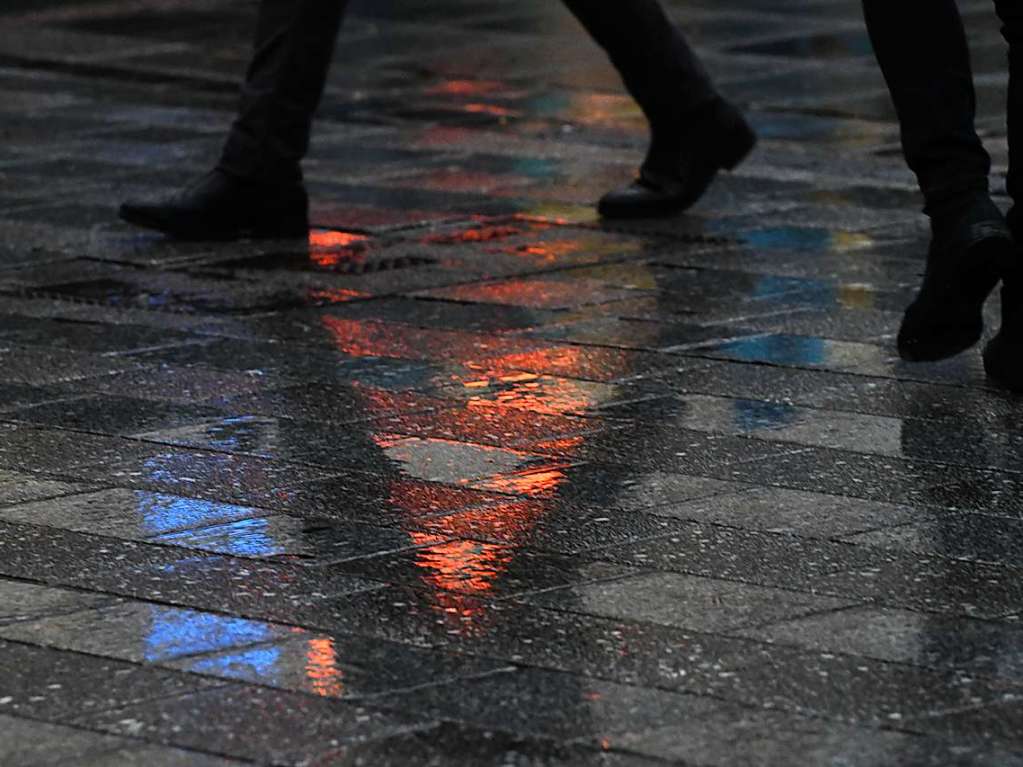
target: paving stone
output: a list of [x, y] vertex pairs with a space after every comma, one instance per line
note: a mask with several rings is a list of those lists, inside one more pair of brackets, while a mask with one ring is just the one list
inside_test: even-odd
[[140, 663], [163, 663], [180, 657], [227, 650], [281, 640], [301, 630], [210, 613], [167, 607], [162, 605], [131, 602], [0, 627], [0, 635], [8, 639]]
[[440, 533], [432, 537], [415, 536], [401, 529], [319, 519], [312, 520], [281, 515], [240, 520], [236, 522], [164, 534], [154, 538], [155, 542], [242, 557], [255, 557], [290, 561], [313, 566], [319, 566], [363, 557], [380, 555], [442, 542], [446, 536]]
[[832, 573], [847, 572], [877, 564], [877, 558], [871, 556], [869, 550], [841, 543], [693, 523], [689, 523], [685, 528], [669, 535], [636, 542], [601, 552], [607, 558], [636, 566], [700, 576], [738, 580], [757, 584], [797, 589], [816, 588]]
[[370, 701], [376, 696], [481, 677], [507, 670], [509, 664], [433, 650], [423, 650], [396, 643], [355, 637], [296, 631], [294, 637], [250, 647], [203, 654], [161, 664], [199, 674], [331, 698]]
[[83, 492], [92, 489], [87, 485], [67, 482], [50, 479], [36, 475], [6, 470], [0, 470], [0, 505], [4, 506], [58, 497]]
[[35, 767], [65, 762], [93, 765], [105, 764], [114, 767], [128, 767], [132, 765], [151, 765], [155, 767], [184, 767], [189, 764], [198, 767], [227, 767], [239, 762], [197, 752], [149, 745], [136, 740], [95, 733], [90, 731], [9, 716], [0, 716], [0, 724], [5, 734], [0, 750], [0, 758], [7, 763]]
[[63, 389], [59, 385], [47, 386], [37, 386], [24, 383], [1, 383], [0, 388], [0, 394], [2, 398], [0, 406], [0, 411], [6, 411], [55, 400], [68, 399], [74, 397], [74, 393]]
[[406, 525], [420, 518], [445, 514], [507, 499], [507, 497], [472, 489], [401, 476], [387, 477], [385, 482], [380, 476], [356, 470], [335, 477], [300, 483], [279, 494], [273, 505], [292, 515], [336, 521]]
[[266, 513], [257, 509], [141, 490], [111, 489], [90, 493], [74, 494], [47, 501], [13, 506], [0, 513], [0, 518], [10, 521], [52, 526], [70, 530], [135, 539], [144, 539], [186, 529], [203, 527], [213, 524], [260, 516]]
[[702, 475], [729, 481], [745, 481], [739, 468], [733, 474], [728, 471], [730, 466], [757, 465], [771, 458], [779, 462], [789, 455], [805, 452], [809, 448], [795, 443], [791, 444], [726, 435], [719, 435], [673, 427], [662, 421], [661, 428], [650, 431], [619, 429], [605, 432], [602, 439], [592, 442], [584, 442], [577, 451], [579, 457], [603, 463], [616, 463], [634, 466], [641, 470], [654, 470], [663, 472]]
[[435, 715], [442, 711], [451, 712], [459, 719], [486, 728], [499, 728], [534, 735], [583, 740], [596, 744], [619, 733], [647, 730], [711, 711], [719, 704], [709, 699], [594, 681], [568, 674], [545, 671], [522, 670], [475, 680], [457, 690], [450, 686], [439, 686], [412, 692], [395, 699], [383, 698], [374, 703], [382, 706]]
[[847, 765], [870, 765], [900, 762], [928, 765], [956, 764], [965, 765], [1017, 764], [1022, 756], [1004, 751], [994, 751], [984, 746], [963, 746], [937, 739], [927, 739], [900, 732], [870, 729], [770, 712], [731, 709], [719, 713], [640, 735], [628, 735], [615, 741], [621, 747], [660, 758], [688, 760], [696, 764], [719, 765], [742, 763], [773, 765], [833, 763]]
[[435, 727], [355, 746], [350, 750], [355, 764], [421, 762], [437, 767], [460, 765], [473, 760], [483, 763], [570, 765], [598, 765], [610, 767], [636, 767], [656, 763], [652, 760], [633, 754], [607, 751], [579, 744], [566, 744], [560, 741], [517, 735], [460, 724], [442, 723]]
[[[680, 429], [746, 436], [764, 440], [824, 447], [885, 455], [941, 459], [942, 453], [924, 449], [924, 444], [934, 443], [922, 434], [919, 444], [907, 438], [906, 433], [919, 426], [917, 422], [867, 415], [799, 408], [795, 406], [757, 400], [722, 398], [700, 395], [679, 397], [668, 400], [648, 400], [623, 407], [633, 422], [651, 419], [669, 420]], [[605, 411], [614, 418], [619, 408], [611, 407]], [[944, 436], [938, 432], [934, 442]]]
[[516, 546], [526, 546], [544, 551], [571, 554], [598, 549], [624, 542], [659, 536], [680, 528], [674, 521], [655, 515], [605, 508], [589, 509], [564, 500], [558, 492], [553, 497], [533, 498], [499, 502], [476, 509], [415, 522], [416, 527], [442, 537], [448, 536]]
[[27, 469], [47, 471], [53, 474], [70, 474], [77, 471], [92, 469], [101, 472], [134, 460], [139, 460], [153, 451], [152, 447], [140, 442], [111, 436], [6, 423], [0, 425], [0, 465], [11, 470]]
[[499, 446], [520, 446], [526, 448], [542, 443], [564, 440], [602, 430], [606, 426], [593, 420], [570, 415], [540, 413], [508, 408], [500, 402], [491, 403], [484, 400], [467, 402], [464, 406], [448, 408], [444, 410], [395, 416], [378, 421], [373, 426], [383, 431], [426, 437], [432, 437]]
[[690, 520], [764, 531], [818, 537], [838, 537], [863, 532], [863, 537], [852, 537], [855, 541], [867, 543], [871, 540], [887, 540], [888, 529], [926, 515], [924, 510], [887, 503], [780, 488], [757, 488], [656, 508], [652, 513]]
[[580, 561], [570, 557], [541, 554], [528, 550], [470, 540], [454, 540], [407, 551], [344, 561], [330, 569], [364, 576], [370, 579], [398, 584], [422, 584], [430, 588], [449, 590], [469, 595], [496, 599], [512, 597], [529, 591], [544, 590], [576, 582], [584, 582], [620, 577], [631, 572], [628, 568], [608, 564]]
[[107, 323], [92, 323], [43, 318], [16, 318], [16, 322], [5, 319], [3, 337], [18, 345], [60, 348], [82, 352], [105, 354], [139, 351], [200, 341], [198, 337], [176, 331], [127, 325], [111, 325]]
[[219, 411], [212, 408], [192, 407], [152, 402], [140, 399], [121, 397], [87, 397], [48, 404], [42, 404], [10, 411], [9, 418], [16, 421], [60, 428], [128, 436], [157, 429], [164, 429], [184, 423], [188, 424], [217, 415]]
[[555, 669], [625, 684], [719, 695], [729, 692], [734, 697], [737, 671], [759, 660], [759, 643], [690, 631], [671, 626], [586, 615], [576, 606], [572, 611], [543, 609], [509, 601], [491, 602], [460, 594], [395, 587], [328, 600], [309, 619], [384, 639], [423, 646], [443, 646], [466, 653], [532, 667]]
[[296, 464], [277, 463], [254, 457], [217, 452], [204, 452], [170, 448], [151, 443], [139, 442], [146, 447], [137, 449], [145, 456], [120, 463], [111, 474], [118, 484], [140, 487], [171, 494], [183, 493], [231, 502], [263, 505], [289, 487], [330, 476], [330, 472]]
[[3, 596], [0, 612], [0, 627], [9, 623], [33, 620], [47, 616], [75, 612], [83, 609], [102, 606], [113, 602], [114, 598], [98, 594], [51, 587], [34, 583], [5, 579], [0, 579], [0, 592]]
[[814, 595], [669, 573], [634, 575], [611, 581], [552, 590], [525, 597], [528, 602], [557, 608], [561, 606], [611, 618], [646, 621], [710, 633], [725, 633], [745, 625], [773, 622], [787, 616], [830, 610], [845, 606], [842, 600]]
[[449, 407], [447, 402], [421, 394], [391, 392], [366, 386], [354, 385], [347, 386], [326, 384], [316, 385], [304, 384], [218, 400], [217, 405], [235, 415], [256, 415], [292, 418], [313, 422], [345, 423], [384, 418], [402, 412], [411, 414], [420, 411], [428, 412]]
[[268, 759], [275, 762], [293, 763], [308, 759], [336, 758], [344, 755], [347, 745], [415, 730], [426, 722], [420, 717], [403, 717], [395, 714], [379, 713], [337, 701], [251, 686], [228, 685], [217, 689], [189, 694], [165, 697], [146, 703], [125, 706], [78, 717], [77, 724], [114, 733], [129, 734], [172, 746], [210, 750], [243, 759]]
[[659, 373], [660, 377], [678, 390], [820, 408], [866, 413], [885, 416], [959, 421], [965, 417], [990, 419], [996, 425], [1000, 419], [1013, 419], [1015, 410], [1012, 398], [1000, 392], [903, 380], [895, 380], [827, 371], [789, 369], [724, 361], [715, 361], [697, 369], [687, 369], [680, 373]]
[[140, 365], [137, 361], [68, 350], [53, 350], [15, 345], [4, 341], [0, 346], [0, 358], [2, 371], [0, 381], [5, 384], [21, 384], [36, 385], [74, 381], [94, 377], [101, 377], [133, 369]]
[[920, 555], [908, 555], [895, 551], [875, 551], [862, 550], [859, 564], [844, 572], [836, 572], [823, 576], [817, 585], [821, 590], [854, 598], [875, 600], [889, 606], [984, 618], [1018, 615], [1023, 599], [1015, 569], [985, 563], [956, 560]]
[[8, 577], [38, 581], [135, 598], [156, 600], [184, 606], [217, 610], [289, 622], [302, 605], [314, 604], [333, 594], [379, 588], [382, 584], [337, 573], [311, 573], [309, 569], [288, 563], [254, 562], [250, 559], [214, 555], [199, 551], [139, 543], [31, 525], [0, 523], [4, 534], [0, 573]]
[[704, 472], [729, 480], [772, 485], [809, 492], [823, 492], [830, 495], [845, 495], [859, 499], [909, 505], [950, 506], [945, 498], [954, 498], [968, 510], [986, 510], [979, 499], [974, 500], [967, 494], [948, 493], [949, 488], [959, 483], [988, 486], [991, 493], [1002, 489], [1009, 495], [1016, 484], [1015, 474], [1000, 474], [951, 465], [864, 454], [825, 448], [807, 448], [800, 450], [778, 451], [757, 461], [736, 462], [724, 468], [707, 467]]
[[965, 673], [976, 673], [1001, 680], [1016, 681], [1021, 674], [1017, 648], [1021, 639], [1019, 628], [1011, 622], [991, 622], [895, 609], [863, 606], [830, 611], [776, 622], [741, 632], [745, 635], [783, 644], [797, 645], [829, 652], [838, 652]]
[[1020, 741], [1018, 726], [1021, 706], [1014, 696], [1007, 696], [1008, 702], [982, 706], [976, 706], [960, 711], [917, 719], [909, 722], [909, 726], [922, 730], [960, 739], [979, 739], [1004, 743], [1009, 748], [1019, 748]]
[[124, 662], [4, 641], [0, 645], [4, 652], [5, 670], [0, 686], [3, 714], [59, 723], [71, 723], [74, 719], [122, 705], [202, 690], [214, 686], [200, 677], [177, 672], [145, 668]]
[[[124, 395], [129, 393], [133, 398], [159, 400], [189, 405], [211, 399], [262, 391], [286, 385], [290, 381], [268, 375], [259, 370], [233, 372], [195, 367], [172, 367], [167, 364], [154, 368], [131, 370], [119, 375], [91, 379], [85, 385], [87, 389], [102, 394]], [[136, 368], [142, 363], [135, 362]]]
[[1000, 518], [981, 518], [972, 514], [935, 513], [931, 518], [881, 531], [866, 532], [848, 537], [851, 542], [862, 544], [968, 560], [1002, 564], [1019, 568], [1022, 562], [1017, 543], [1021, 520]]

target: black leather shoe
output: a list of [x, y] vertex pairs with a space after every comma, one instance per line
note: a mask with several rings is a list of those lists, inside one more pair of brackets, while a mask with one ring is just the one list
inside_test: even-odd
[[1017, 251], [1014, 258], [1004, 271], [1001, 295], [1001, 325], [998, 332], [985, 347], [983, 355], [985, 371], [993, 381], [1015, 392], [1023, 392], [1023, 260], [1020, 256], [1018, 243], [1023, 242], [1023, 213], [1018, 213], [1014, 207], [1008, 215], [1008, 223], [1017, 244]]
[[154, 202], [126, 202], [120, 207], [119, 214], [122, 219], [133, 224], [162, 232], [176, 239], [189, 240], [229, 240], [245, 238], [277, 238], [306, 237], [308, 232], [308, 196], [301, 182], [286, 182], [279, 185], [250, 183], [218, 170], [212, 171], [181, 192], [167, 199]]
[[633, 218], [665, 216], [686, 210], [700, 198], [720, 169], [734, 169], [756, 145], [756, 136], [738, 109], [723, 100], [718, 100], [691, 120], [690, 124], [673, 133], [672, 146], [651, 151], [636, 180], [628, 186], [609, 192], [598, 202], [598, 211], [604, 218]]
[[905, 312], [897, 341], [900, 357], [912, 361], [933, 361], [953, 356], [976, 344], [983, 332], [983, 305], [1012, 257], [1012, 239], [1004, 218], [986, 193], [981, 193], [955, 211], [932, 218], [932, 238], [922, 285], [915, 299]]

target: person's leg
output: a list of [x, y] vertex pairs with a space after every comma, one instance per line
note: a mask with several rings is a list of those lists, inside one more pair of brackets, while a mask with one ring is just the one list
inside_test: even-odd
[[667, 16], [657, 0], [628, 0], [610, 3], [605, 0], [563, 0], [564, 4], [576, 17], [595, 41], [604, 49], [620, 74], [627, 89], [644, 111], [653, 129], [674, 123], [710, 104], [719, 96], [703, 66], [678, 29]]
[[347, 0], [260, 0], [254, 54], [243, 85], [239, 109], [216, 168], [177, 196], [157, 202], [129, 202], [121, 207], [121, 217], [134, 224], [159, 230], [182, 239], [235, 238], [242, 236], [302, 236], [307, 228], [308, 203], [299, 165], [308, 148], [313, 116], [321, 98]]
[[740, 114], [717, 93], [701, 63], [657, 0], [562, 0], [599, 45], [603, 47], [650, 123], [651, 142], [639, 181], [630, 188], [611, 193], [601, 201], [601, 212], [608, 216], [654, 215], [686, 209], [698, 199], [719, 169], [733, 167], [750, 151], [756, 139]]
[[255, 180], [297, 180], [301, 178], [300, 163], [308, 148], [313, 116], [320, 102], [347, 0], [261, 0], [254, 55], [243, 85], [239, 111], [226, 142], [219, 166], [234, 175]]
[[944, 359], [967, 348], [980, 339], [983, 328], [982, 304], [997, 283], [1000, 264], [1009, 248], [1009, 234], [1001, 215], [988, 196], [989, 158], [974, 130], [975, 100], [967, 42], [955, 0], [862, 0], [870, 37], [897, 111], [906, 161], [917, 177], [926, 202], [925, 211], [931, 218], [932, 238], [925, 275], [918, 296], [907, 310], [898, 336], [899, 351], [906, 360]]
[[[1018, 0], [995, 0], [996, 10], [1002, 22], [1002, 33], [1009, 47], [1008, 56], [1010, 76], [1007, 109], [1007, 125], [1009, 149], [1009, 171], [1007, 181], [1007, 192], [1014, 202], [1016, 214], [1023, 218], [1023, 4]], [[1023, 228], [1019, 233], [1023, 236]]]
[[955, 0], [863, 0], [863, 7], [869, 35], [899, 119], [903, 149], [907, 163], [917, 176], [929, 212], [954, 204], [960, 198], [987, 191], [990, 159], [975, 131], [975, 96], [968, 48], [964, 30]]
[[1016, 255], [1004, 272], [1002, 292], [1002, 320], [999, 332], [986, 347], [984, 354], [985, 368], [990, 377], [1016, 391], [1023, 391], [1023, 260], [1020, 249], [1023, 244], [1023, 4], [1018, 0], [995, 0], [996, 9], [1003, 24], [1002, 32], [1009, 46], [1008, 54], [1010, 77], [1007, 110], [1007, 124], [1009, 151], [1009, 170], [1007, 180], [1007, 190], [1013, 201], [1013, 206], [1008, 215], [1008, 222], [1016, 243]]

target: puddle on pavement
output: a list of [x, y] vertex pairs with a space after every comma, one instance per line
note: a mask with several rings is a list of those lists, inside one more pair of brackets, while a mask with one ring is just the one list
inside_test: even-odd
[[844, 231], [813, 227], [770, 227], [741, 232], [740, 238], [749, 248], [784, 251], [822, 251], [842, 253], [867, 248], [874, 244], [874, 240], [866, 233]]

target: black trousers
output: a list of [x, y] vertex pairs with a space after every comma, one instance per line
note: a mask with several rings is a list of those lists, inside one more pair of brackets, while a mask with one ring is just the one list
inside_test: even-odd
[[[927, 202], [926, 212], [938, 213], [974, 192], [987, 189], [990, 159], [976, 133], [974, 125], [976, 106], [968, 46], [955, 0], [862, 0], [871, 40], [892, 96], [901, 126], [901, 138], [906, 161], [916, 175]], [[1003, 25], [1003, 34], [1009, 45], [1010, 88], [1007, 111], [1010, 152], [1008, 191], [1014, 200], [1023, 202], [1023, 0], [995, 0], [994, 4]]]
[[[230, 131], [219, 166], [234, 175], [257, 180], [300, 179], [299, 163], [307, 151], [313, 115], [321, 98], [347, 0], [261, 0], [254, 55], [243, 86], [239, 113]], [[656, 143], [658, 132], [677, 128], [679, 121], [717, 96], [701, 63], [656, 0], [562, 0], [606, 52], [651, 123]]]

